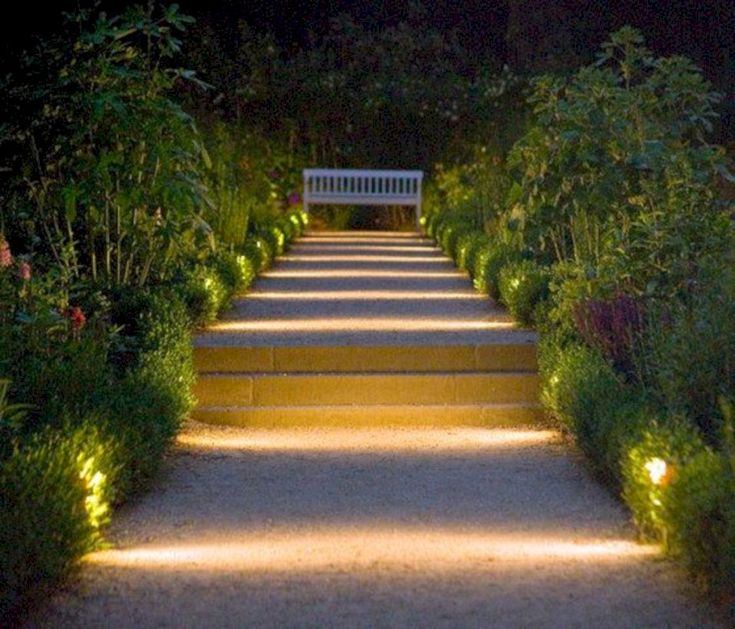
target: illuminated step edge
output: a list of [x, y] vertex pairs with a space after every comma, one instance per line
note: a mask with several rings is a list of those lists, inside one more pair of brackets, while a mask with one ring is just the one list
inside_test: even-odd
[[348, 427], [401, 426], [458, 426], [505, 427], [534, 424], [544, 416], [538, 404], [478, 404], [473, 405], [350, 405], [302, 406], [220, 406], [200, 407], [193, 412], [192, 418], [205, 423], [246, 427], [281, 428], [304, 426], [343, 426]]
[[422, 405], [536, 403], [539, 397], [538, 376], [533, 372], [507, 373], [341, 373], [239, 374], [210, 374], [200, 376], [195, 387], [195, 395], [202, 406], [280, 406], [417, 404]]
[[195, 367], [200, 374], [230, 372], [253, 372], [276, 373], [314, 371], [329, 372], [394, 372], [417, 371], [425, 372], [522, 371], [533, 371], [537, 370], [536, 346], [532, 343], [512, 344], [462, 345], [429, 346], [425, 345], [407, 346], [272, 346], [198, 345], [194, 348]]

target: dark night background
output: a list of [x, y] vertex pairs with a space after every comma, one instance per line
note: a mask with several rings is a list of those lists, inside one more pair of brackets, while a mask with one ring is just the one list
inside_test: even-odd
[[[445, 31], [454, 30], [462, 43], [471, 53], [469, 59], [493, 58], [498, 64], [507, 63], [518, 72], [563, 71], [594, 59], [595, 51], [608, 33], [625, 24], [636, 26], [644, 32], [649, 47], [658, 55], [683, 54], [695, 61], [719, 90], [725, 94], [725, 103], [721, 108], [727, 119], [725, 126], [728, 141], [734, 137], [735, 108], [731, 105], [735, 91], [735, 2], [731, 0], [622, 0], [611, 2], [580, 0], [434, 0], [425, 3], [429, 24]], [[377, 27], [403, 20], [408, 14], [410, 3], [403, 0], [362, 1], [234, 0], [184, 0], [178, 4], [201, 22], [214, 22], [223, 28], [244, 19], [252, 27], [273, 32], [283, 48], [307, 44], [311, 35], [323, 33], [330, 17], [345, 12]], [[4, 70], [12, 69], [23, 49], [37, 36], [52, 32], [58, 27], [60, 12], [90, 3], [61, 1], [57, 5], [58, 14], [31, 3], [20, 3], [13, 7], [13, 17], [7, 17], [0, 22]], [[98, 6], [112, 13], [129, 3], [103, 0]]]

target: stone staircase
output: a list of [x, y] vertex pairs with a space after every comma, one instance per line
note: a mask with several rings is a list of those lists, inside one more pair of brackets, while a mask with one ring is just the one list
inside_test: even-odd
[[258, 280], [253, 290], [235, 303], [233, 310], [195, 340], [195, 360], [199, 376], [195, 392], [200, 404], [192, 416], [201, 422], [244, 426], [273, 427], [300, 426], [451, 425], [501, 426], [532, 423], [540, 416], [534, 333], [516, 328], [507, 315], [486, 298], [475, 293], [468, 279], [429, 241], [414, 234], [375, 232], [312, 233], [296, 242], [288, 254]]

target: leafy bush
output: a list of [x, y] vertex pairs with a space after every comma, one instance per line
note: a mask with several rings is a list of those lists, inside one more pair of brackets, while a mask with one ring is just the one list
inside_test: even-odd
[[147, 8], [133, 6], [117, 17], [81, 13], [71, 18], [64, 35], [27, 60], [29, 65], [21, 75], [29, 83], [8, 91], [14, 101], [13, 118], [8, 122], [14, 141], [14, 188], [11, 213], [14, 229], [43, 249], [67, 277], [91, 278], [106, 285], [137, 284], [169, 279], [191, 255], [211, 245], [211, 230], [199, 213], [207, 202], [202, 171], [208, 159], [192, 120], [170, 96], [176, 84], [195, 82], [193, 72], [170, 66], [170, 60], [179, 52], [180, 42], [172, 33], [183, 32], [192, 19], [179, 13], [176, 5], [163, 9], [152, 4]]
[[182, 273], [180, 281], [175, 284], [177, 291], [186, 305], [191, 321], [197, 326], [202, 326], [214, 320], [217, 316], [228, 304], [228, 290], [217, 271], [204, 265], [198, 265]]
[[256, 273], [266, 270], [272, 263], [274, 255], [272, 249], [265, 239], [258, 237], [252, 237], [247, 239], [241, 250], [243, 254], [249, 259]]
[[136, 320], [136, 336], [138, 340], [138, 355], [133, 372], [136, 376], [170, 392], [175, 403], [172, 414], [180, 418], [192, 409], [193, 401], [191, 390], [195, 377], [190, 329], [190, 321], [184, 304], [168, 291], [158, 291], [152, 294], [147, 308], [141, 311]]
[[11, 396], [32, 406], [25, 424], [25, 431], [32, 431], [49, 424], [58, 422], [65, 412], [82, 415], [92, 410], [91, 403], [94, 393], [108, 385], [111, 377], [108, 361], [109, 336], [99, 321], [92, 329], [86, 328], [75, 333], [68, 329], [63, 317], [52, 312], [45, 315], [38, 310], [24, 323], [12, 327], [10, 347], [5, 348], [7, 361], [2, 373], [12, 381]]
[[563, 426], [571, 430], [579, 439], [581, 444], [593, 451], [594, 434], [600, 421], [623, 397], [623, 385], [608, 362], [595, 350], [579, 345], [573, 345], [557, 350], [555, 363], [551, 365], [545, 364], [543, 384], [541, 396], [546, 406]]
[[438, 211], [432, 211], [424, 214], [422, 217], [426, 233], [428, 237], [436, 240], [436, 231], [444, 215]]
[[706, 585], [719, 589], [731, 587], [735, 580], [735, 472], [732, 461], [708, 449], [697, 453], [678, 468], [663, 502], [664, 511], [662, 518], [666, 524], [666, 542], [670, 551], [681, 558], [685, 566]]
[[635, 522], [644, 536], [659, 540], [666, 540], [669, 527], [664, 506], [676, 474], [690, 461], [705, 448], [697, 434], [687, 422], [674, 418], [662, 423], [655, 423], [647, 427], [631, 445], [624, 454], [622, 461], [623, 495], [626, 502], [631, 509]]
[[457, 260], [457, 249], [460, 238], [472, 232], [473, 228], [472, 225], [460, 219], [445, 222], [441, 227], [441, 231], [438, 234], [438, 243], [445, 254], [454, 260]]
[[38, 594], [38, 589], [50, 586], [69, 574], [83, 555], [96, 547], [100, 540], [100, 529], [108, 520], [110, 503], [114, 496], [114, 480], [118, 471], [113, 461], [118, 445], [112, 435], [99, 428], [97, 420], [90, 419], [63, 431], [45, 429], [17, 450], [0, 468], [0, 613], [7, 621], [21, 610], [30, 595]]
[[500, 296], [498, 283], [501, 269], [512, 262], [520, 260], [520, 253], [514, 246], [498, 241], [493, 241], [479, 250], [475, 258], [475, 266], [473, 275], [475, 288], [479, 291], [487, 294], [492, 298], [497, 300]]
[[108, 420], [121, 445], [119, 491], [123, 496], [144, 486], [158, 467], [164, 450], [176, 433], [181, 421], [194, 406], [192, 387], [196, 376], [193, 364], [193, 352], [190, 329], [191, 321], [188, 308], [174, 289], [132, 290], [121, 296], [113, 316], [133, 345], [122, 349], [126, 357], [117, 361], [124, 366], [124, 371], [114, 385], [103, 391], [97, 403]]
[[[436, 199], [428, 198], [439, 207], [447, 207], [464, 216], [478, 231], [482, 231], [505, 211], [505, 202], [511, 184], [511, 180], [505, 167], [504, 152], [505, 147], [496, 145], [485, 144], [480, 146], [473, 146], [463, 162], [448, 167], [441, 163], [437, 164], [433, 176], [433, 183], [436, 190]], [[504, 72], [506, 81], [500, 92], [517, 87], [521, 81], [516, 77]], [[504, 129], [510, 135], [518, 134], [522, 127]]]
[[231, 296], [248, 288], [251, 284], [254, 278], [254, 272], [252, 264], [246, 256], [237, 254], [229, 251], [221, 250], [207, 260], [208, 265], [216, 271], [225, 287], [227, 295]]
[[298, 228], [297, 235], [303, 234], [306, 229], [308, 225], [308, 216], [302, 208], [297, 210], [292, 210], [289, 214], [289, 220], [295, 224]]
[[582, 69], [569, 79], [547, 76], [536, 80], [531, 101], [536, 113], [535, 123], [513, 150], [508, 160], [522, 177], [509, 196], [529, 246], [551, 253], [557, 260], [615, 266], [618, 279], [626, 278], [635, 292], [663, 295], [679, 289], [695, 264], [704, 257], [716, 258], [722, 251], [719, 225], [726, 221], [711, 184], [724, 166], [724, 152], [702, 139], [716, 116], [713, 106], [720, 98], [691, 63], [683, 57], [657, 58], [644, 47], [641, 33], [627, 26], [612, 35], [603, 46], [597, 63]]
[[481, 232], [475, 231], [471, 231], [460, 237], [457, 247], [457, 253], [456, 262], [459, 269], [467, 272], [472, 276], [474, 269], [475, 261], [479, 251], [489, 243], [489, 236]]
[[506, 265], [501, 269], [498, 279], [498, 286], [500, 299], [508, 308], [512, 316], [523, 325], [531, 326], [535, 323], [534, 315], [537, 305], [549, 296], [550, 270], [529, 260], [517, 261]]
[[611, 361], [618, 370], [632, 379], [636, 374], [636, 358], [641, 352], [644, 313], [641, 300], [619, 292], [610, 299], [585, 299], [577, 303], [574, 312], [574, 318], [577, 329], [582, 338], [591, 346], [599, 349], [606, 358]]
[[672, 414], [685, 416], [699, 429], [710, 444], [721, 445], [723, 419], [718, 401], [721, 396], [730, 396], [735, 389], [735, 303], [727, 283], [711, 281], [692, 290], [688, 302], [671, 304], [666, 307], [660, 306], [652, 313], [645, 331], [646, 348], [640, 360], [644, 363], [645, 379], [660, 402]]
[[286, 236], [280, 227], [274, 222], [270, 221], [257, 227], [257, 235], [266, 242], [274, 258], [283, 254], [285, 251], [287, 245]]

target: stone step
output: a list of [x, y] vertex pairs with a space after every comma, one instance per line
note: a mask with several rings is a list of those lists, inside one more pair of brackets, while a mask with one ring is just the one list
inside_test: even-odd
[[420, 426], [454, 426], [503, 427], [533, 424], [541, 419], [542, 411], [538, 404], [486, 404], [452, 405], [357, 405], [292, 406], [220, 406], [200, 407], [193, 412], [192, 416], [195, 420], [212, 424], [266, 428], [279, 428], [311, 426], [333, 427]]
[[537, 367], [536, 358], [536, 347], [534, 343], [510, 343], [506, 344], [462, 345], [444, 345], [440, 346], [420, 345], [348, 346], [344, 345], [324, 346], [247, 346], [224, 344], [198, 344], [194, 350], [195, 367], [200, 374], [231, 372], [252, 372], [275, 373], [302, 372], [416, 372], [535, 371]]
[[195, 394], [201, 406], [275, 406], [362, 405], [400, 405], [409, 404], [422, 405], [535, 403], [538, 399], [538, 375], [531, 372], [481, 373], [318, 373], [264, 374], [256, 373], [234, 374], [201, 374], [195, 388]]

